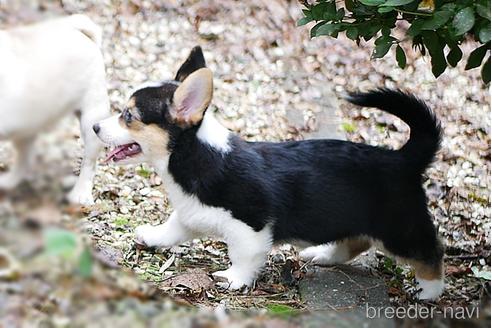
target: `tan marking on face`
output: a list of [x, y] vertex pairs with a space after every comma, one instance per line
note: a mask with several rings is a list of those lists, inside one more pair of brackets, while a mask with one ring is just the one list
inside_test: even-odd
[[132, 115], [132, 119], [128, 124], [123, 117], [123, 115], [120, 116], [119, 121], [120, 125], [125, 128], [131, 127], [134, 123], [139, 122], [141, 118], [138, 109], [135, 104], [135, 100], [133, 96], [127, 104], [126, 111], [127, 111]]
[[141, 118], [140, 113], [137, 106], [136, 105], [135, 97], [132, 97], [128, 103], [127, 106], [128, 111], [131, 113], [133, 118], [137, 120], [140, 120]]
[[131, 97], [127, 103], [127, 108], [130, 108], [128, 109], [136, 107], [136, 102], [135, 97]]
[[126, 127], [134, 140], [141, 146], [145, 156], [149, 158], [159, 159], [160, 158], [164, 158], [169, 155], [168, 150], [169, 134], [164, 130], [155, 124], [151, 124], [147, 125], [137, 120], [133, 120], [130, 125]]

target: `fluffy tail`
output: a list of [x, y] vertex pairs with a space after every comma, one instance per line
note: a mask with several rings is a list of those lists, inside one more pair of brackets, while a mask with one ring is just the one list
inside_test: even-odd
[[422, 173], [434, 159], [435, 155], [439, 148], [441, 140], [442, 132], [440, 124], [431, 110], [424, 102], [413, 96], [399, 90], [379, 89], [365, 93], [351, 93], [347, 99], [351, 103], [367, 107], [375, 107], [394, 115], [403, 120], [411, 128], [410, 137], [407, 143], [398, 151]]
[[74, 14], [63, 19], [74, 28], [78, 30], [82, 33], [88, 37], [93, 41], [101, 48], [102, 44], [102, 29], [96, 24], [88, 17], [84, 15], [80, 14]]

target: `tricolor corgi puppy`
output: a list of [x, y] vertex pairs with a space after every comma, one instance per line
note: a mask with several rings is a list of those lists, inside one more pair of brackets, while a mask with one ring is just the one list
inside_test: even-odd
[[426, 197], [422, 185], [422, 175], [433, 159], [440, 143], [441, 129], [433, 113], [421, 100], [400, 91], [384, 90], [353, 94], [347, 99], [354, 104], [379, 108], [404, 120], [411, 128], [410, 139], [400, 150], [392, 150], [339, 140], [315, 140], [280, 142], [246, 142], [223, 127], [207, 109], [212, 99], [213, 87], [211, 70], [207, 68], [201, 49], [196, 47], [179, 69], [175, 80], [140, 89], [133, 93], [123, 113], [95, 124], [94, 130], [103, 142], [116, 148], [109, 155], [109, 161], [126, 163], [145, 161], [151, 164], [162, 178], [174, 211], [165, 223], [157, 226], [143, 225], [136, 229], [136, 242], [151, 247], [170, 247], [200, 236], [210, 236], [222, 239], [227, 243], [231, 267], [214, 275], [227, 278], [229, 288], [236, 289], [251, 285], [263, 265], [274, 242], [299, 240], [318, 245], [303, 250], [300, 257], [321, 265], [328, 265], [347, 262], [370, 247], [375, 242], [394, 255], [411, 263], [415, 268], [421, 299], [436, 299], [443, 290], [443, 249], [426, 205]]

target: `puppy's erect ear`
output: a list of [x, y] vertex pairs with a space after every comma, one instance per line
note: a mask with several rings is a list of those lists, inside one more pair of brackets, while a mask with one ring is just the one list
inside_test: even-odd
[[188, 57], [185, 62], [181, 66], [176, 75], [175, 80], [179, 82], [183, 82], [190, 74], [199, 69], [206, 67], [204, 56], [202, 50], [200, 46], [195, 46], [191, 51]]
[[207, 68], [202, 68], [195, 71], [188, 76], [176, 90], [173, 97], [173, 102], [170, 109], [170, 116], [176, 124], [182, 127], [187, 127], [198, 124], [202, 119], [205, 111], [211, 102], [213, 91], [213, 75], [211, 70]]

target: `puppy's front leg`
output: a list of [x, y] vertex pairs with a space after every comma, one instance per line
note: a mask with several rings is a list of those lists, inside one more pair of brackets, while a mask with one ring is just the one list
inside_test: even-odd
[[94, 204], [94, 199], [92, 194], [93, 182], [96, 172], [96, 166], [97, 160], [102, 144], [92, 129], [94, 124], [110, 115], [109, 106], [106, 96], [102, 90], [101, 94], [96, 103], [92, 100], [82, 107], [80, 121], [81, 137], [84, 143], [84, 154], [80, 170], [80, 174], [74, 187], [68, 195], [68, 199], [71, 203], [89, 206]]
[[163, 224], [155, 226], [146, 224], [137, 227], [135, 232], [136, 236], [136, 242], [149, 247], [169, 247], [174, 246], [194, 238], [195, 235], [179, 221], [178, 211], [174, 210], [167, 221]]
[[272, 235], [269, 225], [259, 232], [255, 232], [252, 228], [241, 222], [243, 226], [231, 229], [225, 237], [228, 245], [228, 253], [232, 264], [230, 268], [224, 271], [220, 271], [213, 273], [214, 276], [226, 278], [229, 282], [225, 283], [219, 283], [220, 286], [230, 289], [238, 289], [244, 286], [250, 286], [265, 263], [267, 256], [271, 249], [272, 245]]
[[34, 164], [34, 145], [35, 137], [26, 138], [13, 140], [13, 144], [17, 153], [17, 159], [9, 171], [0, 175], [0, 189], [4, 189], [9, 190], [14, 188], [25, 178], [26, 178]]

